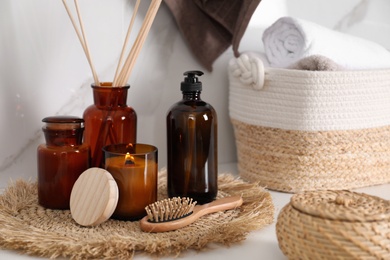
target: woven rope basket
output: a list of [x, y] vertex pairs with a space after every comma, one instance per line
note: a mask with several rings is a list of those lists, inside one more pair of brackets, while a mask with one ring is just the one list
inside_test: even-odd
[[390, 201], [366, 194], [347, 191], [312, 191], [293, 195], [290, 202], [281, 211], [277, 219], [276, 232], [280, 249], [290, 259], [390, 259]]
[[254, 54], [245, 54], [237, 58], [232, 59], [229, 65], [229, 113], [234, 129], [237, 151], [239, 173], [242, 178], [251, 181], [258, 181], [267, 188], [287, 192], [294, 192], [314, 190], [347, 189], [381, 184], [390, 182], [390, 70], [362, 71], [306, 71], [268, 68], [264, 68], [260, 59]]

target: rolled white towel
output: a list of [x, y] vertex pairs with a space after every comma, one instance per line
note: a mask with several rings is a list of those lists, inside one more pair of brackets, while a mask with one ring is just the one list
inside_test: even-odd
[[390, 52], [380, 45], [374, 42], [336, 31], [330, 29], [308, 21], [291, 17], [282, 17], [265, 30], [262, 37], [266, 55], [272, 67], [276, 67], [285, 68], [298, 61], [306, 57], [313, 55], [322, 55], [332, 60], [345, 69], [349, 70], [372, 69], [385, 69], [390, 68]]

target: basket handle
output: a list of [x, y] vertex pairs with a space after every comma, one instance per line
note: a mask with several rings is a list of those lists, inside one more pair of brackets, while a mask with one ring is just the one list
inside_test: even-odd
[[254, 90], [260, 90], [263, 88], [265, 79], [265, 71], [263, 61], [258, 57], [250, 55], [250, 56], [246, 54], [242, 54], [238, 57], [232, 59], [229, 63], [229, 69], [233, 76], [239, 78], [240, 82], [245, 85], [251, 86]]

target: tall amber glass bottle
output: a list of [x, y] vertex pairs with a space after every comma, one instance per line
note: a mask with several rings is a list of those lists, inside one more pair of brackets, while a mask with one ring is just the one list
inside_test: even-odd
[[38, 146], [37, 151], [38, 175], [38, 198], [39, 204], [47, 208], [56, 209], [69, 209], [69, 203], [71, 191], [75, 182], [82, 172], [89, 168], [90, 151], [88, 146], [82, 144], [83, 130], [83, 119], [77, 117], [67, 116], [57, 116], [53, 117], [47, 117], [42, 120], [46, 125], [42, 128], [47, 142]]
[[92, 85], [94, 104], [90, 105], [84, 112], [83, 117], [85, 121], [85, 125], [84, 142], [91, 147], [91, 167], [103, 167], [104, 161], [102, 148], [107, 145], [111, 144], [126, 143], [136, 143], [136, 138], [137, 116], [135, 110], [127, 105], [127, 94], [130, 87], [129, 85], [121, 87], [112, 87], [110, 83], [101, 83], [101, 86]]
[[182, 100], [173, 105], [168, 112], [166, 120], [167, 128], [167, 155], [168, 193], [170, 197], [179, 196], [187, 196], [192, 198], [201, 204], [209, 202], [215, 199], [218, 189], [217, 134], [217, 116], [213, 107], [201, 99], [202, 83], [198, 81], [198, 76], [204, 75], [201, 71], [188, 71], [183, 74], [187, 76], [181, 84], [181, 89], [183, 96]]

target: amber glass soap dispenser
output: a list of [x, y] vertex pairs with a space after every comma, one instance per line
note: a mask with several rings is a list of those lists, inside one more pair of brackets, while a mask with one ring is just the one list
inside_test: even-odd
[[182, 100], [173, 105], [168, 112], [166, 120], [167, 128], [167, 155], [168, 193], [170, 197], [181, 196], [191, 197], [200, 204], [207, 203], [215, 199], [218, 191], [217, 132], [217, 116], [213, 107], [201, 99], [202, 83], [197, 78], [204, 73], [200, 71], [188, 71], [183, 74], [186, 76], [181, 84], [181, 89], [183, 96]]

